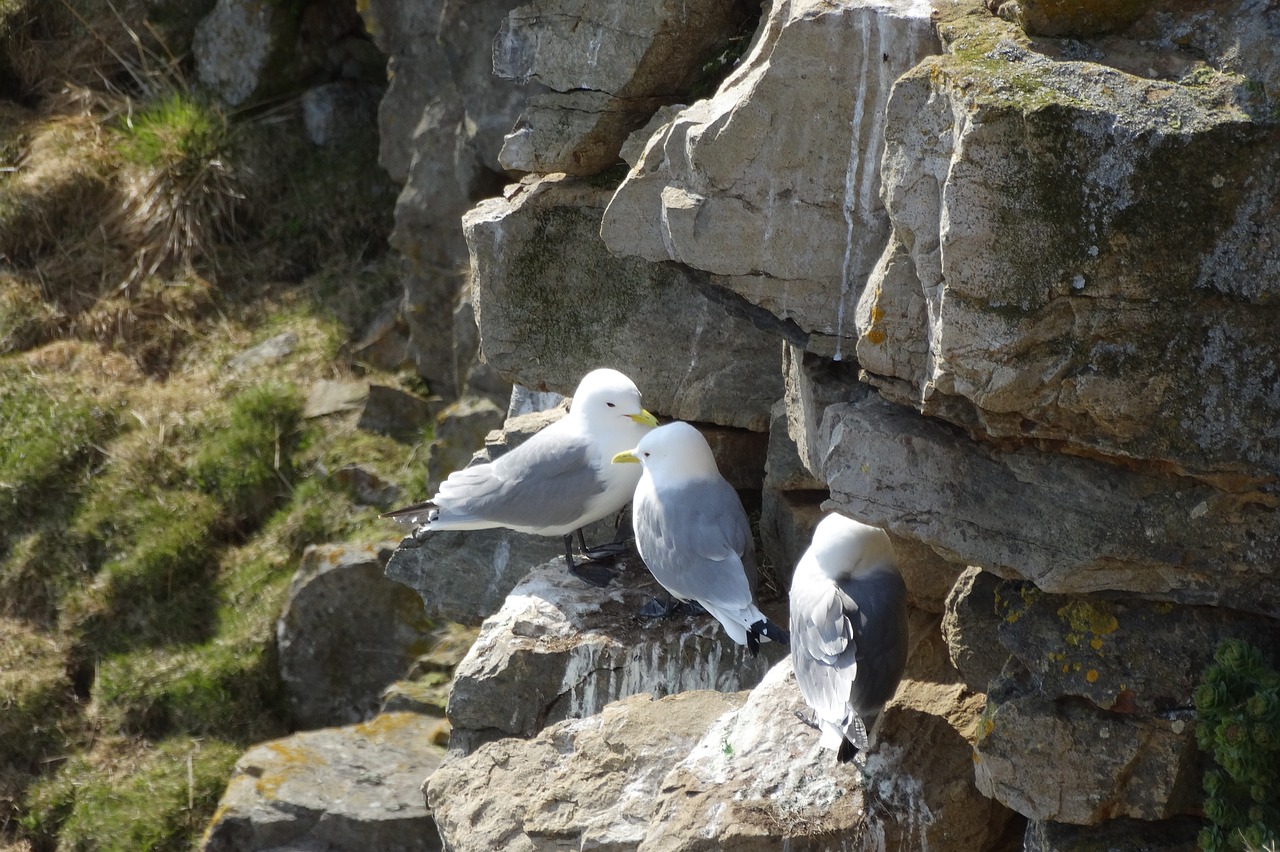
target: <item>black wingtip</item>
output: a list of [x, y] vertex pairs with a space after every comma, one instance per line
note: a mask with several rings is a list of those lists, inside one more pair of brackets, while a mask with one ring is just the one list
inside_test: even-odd
[[838, 763], [843, 764], [852, 762], [858, 752], [857, 746], [847, 738], [842, 738], [836, 757]]
[[747, 631], [747, 648], [752, 657], [757, 657], [760, 649], [759, 634], [755, 624]]
[[[752, 624], [748, 630], [748, 647], [755, 653], [759, 645], [759, 637], [763, 636], [773, 642], [789, 646], [789, 633], [767, 619], [763, 619]], [[755, 648], [751, 648], [754, 642]]]
[[414, 504], [385, 512], [380, 514], [379, 517], [385, 519], [390, 519], [405, 522], [410, 522], [415, 516], [423, 514], [437, 508], [433, 502], [429, 501], [425, 501], [420, 503]]

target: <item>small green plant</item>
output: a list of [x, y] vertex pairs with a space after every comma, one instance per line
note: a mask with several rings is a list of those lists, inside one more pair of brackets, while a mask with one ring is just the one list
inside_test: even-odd
[[230, 422], [227, 427], [211, 433], [191, 466], [192, 478], [200, 490], [212, 496], [224, 505], [236, 525], [263, 518], [271, 506], [277, 505], [293, 485], [293, 455], [300, 438], [298, 429], [302, 412], [302, 400], [295, 387], [279, 384], [264, 384], [246, 390], [232, 400]]
[[1199, 846], [1206, 852], [1273, 849], [1280, 843], [1280, 674], [1268, 666], [1257, 648], [1242, 640], [1229, 639], [1222, 642], [1194, 695], [1198, 719], [1196, 732], [1198, 744], [1218, 765], [1206, 772], [1203, 783], [1206, 796], [1203, 812], [1210, 823], [1199, 835]]
[[116, 149], [125, 164], [123, 205], [117, 219], [119, 230], [136, 257], [132, 280], [137, 281], [161, 271], [192, 263], [199, 258], [211, 258], [214, 244], [235, 231], [237, 208], [244, 195], [239, 186], [232, 124], [225, 113], [209, 99], [177, 89], [158, 95], [138, 112], [127, 111], [119, 126]]

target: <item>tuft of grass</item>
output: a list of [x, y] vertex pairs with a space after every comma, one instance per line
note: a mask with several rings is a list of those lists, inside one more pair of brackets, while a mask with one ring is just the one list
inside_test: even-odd
[[240, 186], [232, 125], [226, 114], [210, 99], [179, 89], [159, 93], [136, 113], [126, 111], [117, 130], [115, 149], [124, 162], [122, 205], [113, 223], [135, 258], [129, 283], [137, 284], [148, 276], [190, 267], [199, 259], [213, 259], [215, 243], [235, 233], [238, 207], [245, 196]]
[[36, 783], [30, 791], [22, 824], [28, 837], [42, 846], [67, 850], [97, 850], [101, 852], [175, 852], [189, 849], [215, 806], [240, 750], [237, 746], [214, 739], [178, 736], [153, 744], [127, 739], [111, 741], [91, 754], [76, 756], [61, 766], [55, 774]]
[[212, 628], [212, 599], [219, 539], [218, 533], [222, 506], [199, 492], [175, 491], [158, 493], [153, 499], [129, 508], [119, 527], [110, 532], [110, 539], [120, 550], [106, 559], [92, 585], [76, 591], [66, 603], [67, 622], [77, 625], [81, 640], [94, 655], [115, 653], [140, 646], [147, 647], [195, 642], [207, 637]]
[[293, 486], [294, 454], [299, 446], [302, 399], [296, 388], [289, 384], [269, 383], [249, 388], [231, 400], [229, 422], [225, 428], [210, 432], [191, 465], [191, 476], [197, 488], [221, 502], [236, 528], [243, 528], [253, 520], [264, 518], [270, 508], [279, 504]]
[[64, 651], [58, 639], [17, 620], [0, 618], [0, 694], [5, 697], [0, 703], [0, 765], [31, 768], [44, 753], [61, 742], [61, 727], [67, 720], [75, 703], [73, 691], [65, 670]]
[[41, 504], [63, 490], [74, 487], [100, 455], [100, 445], [118, 428], [115, 412], [105, 401], [60, 381], [32, 373], [20, 360], [0, 361], [0, 554], [8, 548], [13, 531], [27, 528], [41, 510]]
[[0, 356], [32, 348], [50, 338], [58, 323], [60, 312], [53, 306], [43, 300], [37, 284], [8, 275], [0, 275]]

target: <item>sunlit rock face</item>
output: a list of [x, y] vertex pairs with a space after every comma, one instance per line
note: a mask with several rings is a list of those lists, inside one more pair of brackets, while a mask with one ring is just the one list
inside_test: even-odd
[[655, 261], [673, 260], [713, 274], [716, 282], [813, 334], [814, 351], [852, 355], [853, 306], [890, 233], [879, 192], [885, 103], [894, 80], [924, 57], [939, 50], [927, 2], [853, 3], [773, 3], [748, 56], [712, 98], [692, 104], [658, 132], [611, 201], [601, 229], [611, 251]]
[[593, 715], [610, 702], [640, 692], [660, 696], [698, 688], [732, 692], [753, 687], [787, 649], [767, 642], [757, 658], [731, 641], [714, 619], [706, 615], [646, 619], [637, 611], [662, 590], [634, 556], [619, 564], [620, 574], [606, 590], [590, 587], [568, 573], [561, 559], [537, 567], [514, 588], [501, 609], [485, 621], [477, 641], [456, 671], [448, 712], [453, 728], [453, 749], [470, 750], [482, 742], [508, 736], [528, 737], [556, 721]]
[[589, 0], [536, 0], [511, 11], [494, 41], [493, 61], [495, 74], [518, 82], [537, 81], [553, 91], [531, 98], [522, 116], [505, 139], [499, 159], [508, 170], [593, 175], [615, 164], [628, 133], [645, 123], [658, 108], [685, 96], [709, 62], [726, 49], [749, 21], [757, 4], [749, 0], [642, 0], [620, 4], [603, 4]]
[[611, 366], [627, 374], [640, 388], [646, 408], [680, 419], [767, 431], [771, 406], [782, 394], [779, 338], [758, 326], [777, 319], [753, 314], [750, 306], [719, 298], [698, 271], [672, 265], [658, 265], [611, 254], [599, 238], [600, 218], [609, 193], [588, 183], [558, 176], [522, 183], [472, 209], [463, 220], [472, 254], [472, 293], [479, 324], [481, 348], [488, 363], [526, 387], [570, 392], [582, 375], [595, 367]]
[[1216, 76], [1196, 85], [1134, 76], [1100, 64], [1055, 60], [996, 30], [968, 34], [949, 55], [926, 60], [899, 80], [885, 111], [884, 197], [895, 236], [865, 291], [859, 310], [858, 360], [886, 396], [995, 438], [1063, 441], [1078, 452], [1155, 461], [1245, 490], [1280, 474], [1280, 351], [1273, 332], [1280, 320], [1280, 220], [1270, 212], [1280, 189], [1280, 127], [1253, 119], [1236, 97], [1236, 81]]

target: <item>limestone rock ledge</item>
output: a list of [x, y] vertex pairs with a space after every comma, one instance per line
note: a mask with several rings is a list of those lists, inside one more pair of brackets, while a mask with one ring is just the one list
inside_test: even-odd
[[439, 721], [413, 713], [387, 713], [359, 725], [306, 732], [255, 746], [241, 757], [203, 841], [203, 852], [253, 852], [276, 849], [322, 849], [326, 852], [435, 852], [441, 842], [420, 791], [423, 777], [437, 767], [445, 750], [432, 744], [432, 733]]
[[761, 316], [711, 297], [704, 276], [690, 269], [613, 256], [599, 238], [599, 228], [609, 191], [561, 176], [544, 178], [507, 188], [506, 197], [484, 201], [465, 215], [464, 225], [472, 261], [472, 291], [484, 357], [505, 376], [530, 389], [571, 393], [581, 376], [593, 367], [610, 366], [628, 374], [641, 390], [646, 408], [676, 418], [767, 432], [771, 405], [782, 396], [779, 339], [756, 325]]
[[554, 722], [597, 714], [611, 701], [643, 692], [658, 697], [687, 690], [708, 689], [731, 693], [754, 686], [787, 648], [764, 642], [759, 657], [752, 658], [745, 647], [734, 644], [711, 616], [673, 616], [657, 620], [641, 617], [637, 611], [661, 590], [637, 557], [618, 562], [621, 571], [606, 590], [588, 586], [567, 572], [562, 558], [536, 567], [514, 588], [499, 611], [484, 622], [476, 642], [456, 670], [448, 708], [455, 750], [470, 751], [482, 742], [504, 737], [528, 737]]
[[775, 665], [749, 694], [691, 690], [660, 698], [638, 694], [604, 706], [599, 714], [549, 725], [531, 739], [505, 738], [484, 743], [466, 755], [452, 752], [427, 784], [428, 799], [449, 850], [601, 848], [616, 850], [739, 850], [902, 849], [983, 850], [996, 847], [1010, 825], [1011, 812], [979, 794], [972, 781], [970, 741], [981, 699], [959, 683], [934, 629], [924, 629], [913, 653], [906, 685], [885, 713], [880, 742], [862, 765], [836, 763], [833, 753], [818, 746], [818, 733], [799, 718], [804, 709], [787, 657]]

